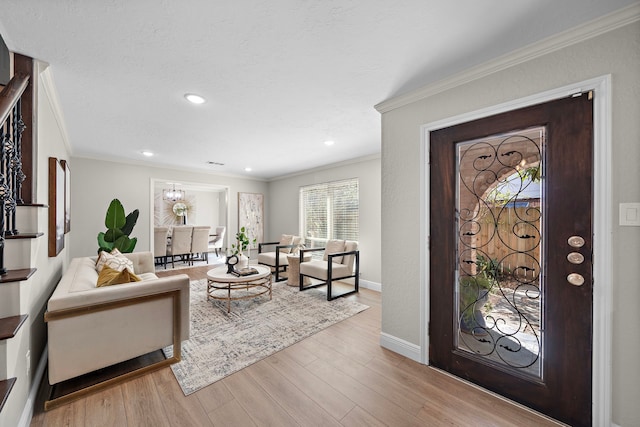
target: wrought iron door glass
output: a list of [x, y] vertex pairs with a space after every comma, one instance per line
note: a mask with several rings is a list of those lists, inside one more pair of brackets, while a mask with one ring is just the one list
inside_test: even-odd
[[542, 378], [542, 314], [543, 290], [542, 275], [543, 167], [544, 126], [494, 136], [457, 143], [457, 258], [455, 323], [457, 330], [455, 347], [460, 354], [504, 370], [529, 377]]

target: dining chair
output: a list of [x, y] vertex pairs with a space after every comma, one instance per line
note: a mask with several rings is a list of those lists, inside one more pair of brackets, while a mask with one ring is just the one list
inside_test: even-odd
[[167, 265], [167, 256], [168, 238], [169, 228], [165, 226], [154, 227], [154, 249], [153, 253], [156, 264], [160, 263], [163, 264], [165, 269]]
[[208, 263], [208, 254], [209, 238], [210, 226], [193, 226], [192, 240], [190, 254], [190, 260], [192, 265], [195, 255], [198, 254], [204, 260]]
[[217, 226], [215, 232], [215, 236], [209, 241], [209, 245], [208, 250], [210, 251], [214, 250], [218, 258], [219, 256], [219, 249], [222, 250], [224, 243], [224, 238], [226, 230], [226, 227], [222, 226]]
[[175, 256], [181, 256], [188, 261], [191, 259], [191, 244], [192, 240], [193, 226], [174, 226], [172, 229], [171, 244], [167, 249], [167, 255], [171, 257], [172, 267], [175, 267]]

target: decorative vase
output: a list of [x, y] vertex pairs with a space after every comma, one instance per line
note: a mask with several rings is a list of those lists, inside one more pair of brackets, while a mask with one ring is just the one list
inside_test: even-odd
[[249, 258], [243, 254], [240, 253], [236, 256], [238, 256], [238, 262], [236, 266], [236, 269], [239, 270], [245, 268], [247, 268], [249, 263]]

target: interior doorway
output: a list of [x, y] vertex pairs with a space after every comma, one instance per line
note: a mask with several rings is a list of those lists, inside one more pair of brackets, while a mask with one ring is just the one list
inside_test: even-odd
[[[212, 231], [221, 226], [228, 230], [229, 216], [229, 187], [215, 184], [190, 182], [172, 179], [151, 179], [150, 199], [152, 205], [150, 211], [151, 216], [150, 220], [151, 228], [150, 232], [152, 248], [154, 246], [153, 237], [153, 230], [154, 226], [195, 225], [209, 225]], [[223, 248], [228, 247], [228, 233], [224, 234]]]

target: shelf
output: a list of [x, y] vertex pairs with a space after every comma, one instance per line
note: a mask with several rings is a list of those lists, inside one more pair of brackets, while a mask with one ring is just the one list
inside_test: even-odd
[[35, 268], [22, 269], [8, 270], [6, 274], [0, 276], [0, 284], [12, 282], [23, 281], [27, 280], [32, 275], [36, 272]]
[[40, 237], [44, 235], [44, 233], [42, 232], [37, 232], [35, 233], [19, 233], [15, 235], [5, 235], [5, 240], [20, 239], [32, 239]]
[[48, 208], [48, 205], [44, 204], [25, 203], [19, 203], [15, 206], [20, 207], [31, 207], [44, 208]]
[[10, 379], [2, 380], [0, 382], [0, 412], [1, 412], [14, 384], [16, 380], [16, 378], [8, 378]]
[[0, 341], [9, 339], [14, 337], [17, 332], [22, 325], [25, 321], [29, 315], [24, 315], [20, 315], [12, 316], [4, 318], [0, 318]]

